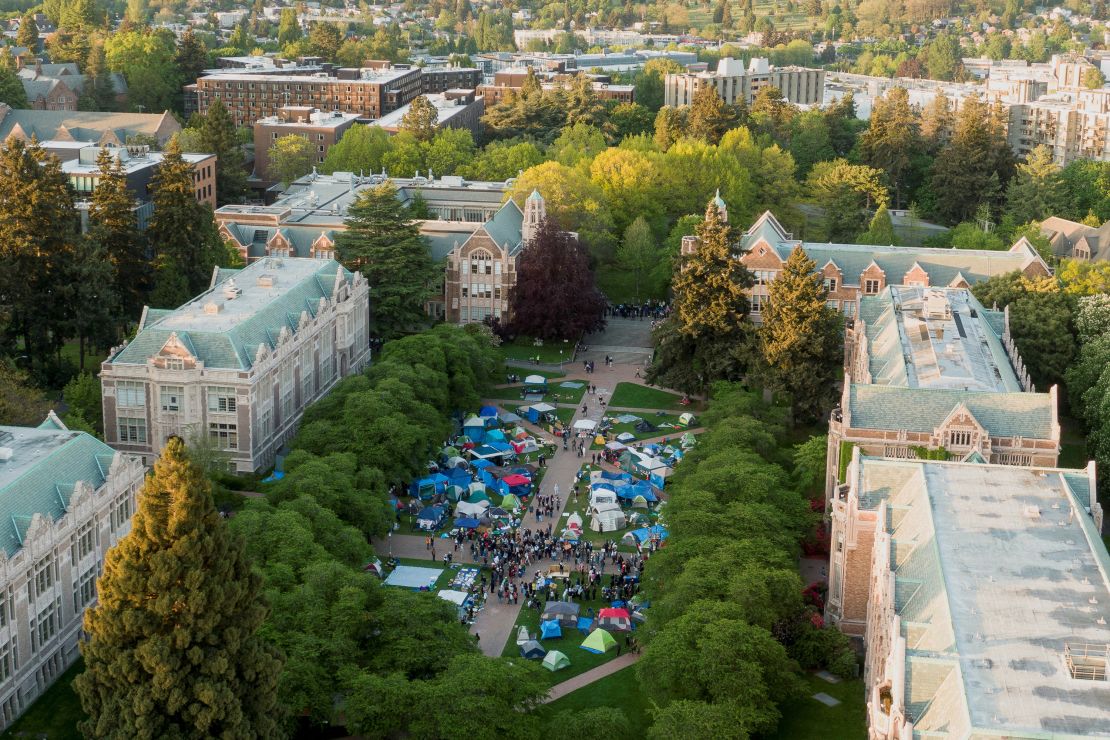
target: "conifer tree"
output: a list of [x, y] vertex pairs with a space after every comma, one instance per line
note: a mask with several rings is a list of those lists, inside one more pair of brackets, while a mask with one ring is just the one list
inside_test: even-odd
[[126, 176], [120, 161], [105, 148], [99, 152], [97, 159], [100, 174], [98, 184], [91, 196], [89, 210], [88, 239], [99, 246], [114, 267], [116, 292], [120, 300], [124, 324], [138, 319], [151, 279], [146, 243], [139, 231], [134, 198], [127, 185]]
[[6, 104], [12, 108], [27, 108], [28, 104], [25, 89], [22, 82], [16, 73], [15, 64], [8, 49], [4, 49], [0, 55], [0, 103]]
[[178, 44], [175, 60], [183, 78], [187, 84], [197, 79], [208, 66], [207, 52], [204, 45], [190, 27], [182, 35]]
[[763, 307], [760, 336], [763, 355], [773, 387], [790, 395], [796, 417], [802, 420], [815, 421], [831, 408], [843, 345], [840, 315], [826, 305], [827, 292], [815, 273], [816, 265], [801, 248], [792, 252], [779, 276], [770, 283], [768, 298]]
[[236, 133], [235, 125], [225, 105], [218, 97], [209, 107], [208, 112], [203, 117], [199, 127], [199, 143], [204, 152], [217, 155], [217, 174], [216, 191], [217, 203], [221, 205], [233, 202], [241, 197], [246, 191], [246, 174], [243, 164], [243, 155]]
[[16, 45], [26, 47], [33, 53], [38, 52], [39, 42], [39, 30], [33, 13], [27, 12], [21, 18], [19, 28], [16, 37]]
[[413, 100], [408, 110], [401, 119], [401, 129], [410, 133], [419, 141], [424, 142], [430, 141], [435, 135], [438, 111], [434, 105], [423, 94]]
[[99, 603], [85, 612], [84, 629], [89, 637], [80, 645], [86, 669], [73, 683], [88, 718], [79, 725], [85, 737], [182, 738], [271, 738], [279, 735], [276, 689], [282, 662], [257, 634], [268, 612], [261, 598], [261, 577], [250, 569], [240, 539], [232, 535], [214, 505], [208, 480], [190, 460], [180, 437], [169, 440], [141, 491], [130, 533], [108, 552], [98, 584]]
[[427, 244], [407, 210], [397, 198], [396, 189], [388, 183], [362, 191], [348, 210], [347, 229], [338, 235], [336, 246], [339, 257], [349, 269], [362, 271], [369, 283], [372, 326], [375, 336], [391, 339], [420, 326], [426, 319], [424, 307], [435, 283], [442, 278], [441, 272], [433, 261]]
[[981, 202], [997, 202], [1013, 171], [1013, 155], [1007, 143], [1001, 114], [976, 97], [972, 96], [964, 100], [958, 115], [951, 140], [940, 150], [931, 170], [931, 187], [936, 196], [936, 212], [943, 222], [954, 224], [970, 219]]
[[916, 118], [910, 106], [905, 88], [895, 87], [885, 95], [875, 100], [868, 129], [860, 135], [859, 144], [863, 162], [886, 173], [894, 194], [893, 201], [896, 208], [904, 204], [903, 196], [907, 190], [907, 180], [913, 156], [919, 149], [920, 142]]
[[698, 246], [694, 253], [683, 260], [680, 271], [673, 277], [674, 313], [677, 319], [680, 332], [693, 339], [730, 334], [736, 331], [748, 314], [750, 305], [745, 289], [754, 285], [754, 278], [738, 258], [729, 224], [723, 220], [716, 204], [711, 201], [706, 210], [705, 220], [697, 226]]
[[715, 87], [710, 85], [705, 85], [697, 89], [691, 101], [687, 115], [687, 132], [691, 137], [702, 139], [712, 144], [717, 144], [726, 131], [734, 125], [736, 117], [735, 113], [720, 97]]
[[192, 165], [183, 159], [179, 145], [174, 137], [167, 145], [162, 162], [152, 181], [151, 194], [154, 209], [146, 234], [155, 254], [155, 304], [162, 307], [174, 307], [203, 290], [210, 281], [213, 267], [226, 259], [226, 250], [220, 238], [210, 206], [197, 201], [194, 190]]
[[868, 229], [858, 238], [858, 243], [887, 246], [894, 245], [895, 238], [892, 219], [886, 206], [880, 205], [871, 220]]
[[79, 109], [90, 111], [107, 111], [114, 110], [116, 106], [115, 89], [105, 56], [103, 42], [96, 41], [91, 44], [84, 71], [86, 80], [78, 103]]

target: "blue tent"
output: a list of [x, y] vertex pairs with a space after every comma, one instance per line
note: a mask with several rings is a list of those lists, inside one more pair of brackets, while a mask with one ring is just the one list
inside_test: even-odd
[[487, 432], [484, 438], [486, 442], [491, 444], [495, 442], [503, 442], [507, 439], [505, 433], [499, 429], [495, 429]]
[[591, 630], [593, 622], [592, 617], [582, 617], [580, 616], [577, 621], [577, 629], [584, 634], [589, 634]]
[[465, 420], [463, 426], [463, 432], [470, 440], [476, 444], [480, 443], [484, 435], [485, 429], [484, 421], [480, 417], [472, 416]]
[[628, 472], [616, 472], [600, 471], [600, 479], [610, 481], [631, 481], [632, 477]]
[[493, 467], [493, 463], [487, 460], [481, 459], [473, 462], [472, 467], [480, 469], [484, 469], [489, 467]]
[[417, 524], [420, 529], [428, 531], [433, 531], [441, 526], [446, 516], [444, 509], [438, 506], [429, 506], [420, 511], [417, 517]]
[[492, 406], [482, 406], [479, 411], [479, 417], [497, 417], [499, 412], [496, 407]]
[[558, 638], [562, 636], [561, 626], [558, 620], [555, 619], [542, 622], [540, 626], [541, 630], [540, 639]]
[[523, 408], [523, 406], [520, 410], [524, 412], [526, 417], [528, 421], [534, 424], [538, 424], [540, 417], [540, 412], [531, 407]]
[[541, 659], [546, 655], [546, 651], [536, 640], [530, 640], [520, 645], [520, 650], [521, 656], [527, 659]]
[[493, 448], [498, 451], [504, 453], [509, 453], [513, 452], [513, 448], [509, 443], [502, 441], [491, 441], [488, 446]]
[[410, 492], [413, 497], [417, 497], [423, 500], [428, 500], [434, 497], [436, 493], [442, 492], [443, 488], [439, 486], [433, 476], [429, 476], [413, 481], [410, 487]]
[[480, 524], [478, 519], [462, 517], [464, 518], [455, 518], [455, 526], [464, 529], [476, 529]]

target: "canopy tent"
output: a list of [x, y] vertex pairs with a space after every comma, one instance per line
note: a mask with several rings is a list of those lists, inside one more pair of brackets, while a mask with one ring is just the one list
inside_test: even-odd
[[534, 640], [530, 640], [519, 647], [521, 656], [527, 659], [541, 659], [546, 655], [546, 651], [540, 643]]
[[617, 647], [617, 642], [610, 633], [603, 629], [597, 628], [586, 638], [580, 646], [583, 649], [596, 654], [602, 654]]
[[553, 620], [542, 621], [540, 627], [540, 639], [550, 639], [562, 637], [562, 631], [559, 619], [551, 619]]
[[507, 452], [511, 452], [511, 448], [504, 450], [498, 449], [495, 445], [500, 443], [493, 445], [482, 445], [471, 450], [470, 453], [473, 458], [485, 460], [499, 459], [504, 456]]
[[417, 517], [417, 525], [421, 530], [431, 531], [437, 529], [443, 522], [446, 516], [444, 509], [438, 506], [426, 507], [420, 511]]
[[469, 595], [466, 591], [462, 591], [449, 589], [444, 589], [437, 592], [437, 596], [458, 606], [462, 606], [466, 601]]
[[517, 414], [512, 412], [505, 411], [500, 414], [500, 419], [505, 425], [518, 424], [523, 420], [522, 417]]
[[625, 544], [634, 546], [644, 542], [654, 537], [660, 540], [666, 539], [668, 535], [667, 529], [664, 526], [656, 524], [649, 527], [644, 527], [633, 530], [625, 534], [621, 539]]
[[626, 526], [627, 521], [623, 512], [619, 510], [611, 510], [594, 512], [591, 518], [590, 527], [594, 532], [605, 532], [616, 531], [622, 529]]
[[557, 407], [547, 403], [543, 402], [532, 404], [529, 408], [541, 414], [553, 412], [557, 411]]
[[514, 473], [504, 477], [502, 481], [506, 484], [511, 487], [526, 486], [530, 484], [530, 479], [523, 475]]
[[541, 375], [533, 374], [525, 377], [523, 382], [527, 385], [547, 385], [547, 378]]
[[686, 427], [692, 426], [696, 420], [694, 414], [687, 412], [680, 415], [678, 422], [679, 426]]
[[457, 516], [478, 519], [482, 518], [486, 513], [489, 506], [489, 500], [472, 503], [465, 501], [460, 501], [456, 506], [456, 512]]
[[587, 419], [580, 419], [574, 422], [573, 429], [583, 431], [591, 432], [595, 430], [597, 426], [597, 422]]
[[542, 663], [543, 667], [553, 672], [568, 667], [570, 664], [569, 658], [563, 653], [557, 650], [552, 650], [546, 654]]
[[616, 631], [630, 631], [632, 626], [629, 612], [623, 608], [606, 608], [600, 610], [598, 614], [598, 626], [607, 630]]
[[510, 511], [522, 508], [522, 504], [518, 497], [512, 494], [506, 494], [502, 500], [501, 504], [501, 508]]

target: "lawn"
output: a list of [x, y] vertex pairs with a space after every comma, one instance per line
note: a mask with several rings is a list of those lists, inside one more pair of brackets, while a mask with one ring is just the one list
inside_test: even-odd
[[[654, 431], [642, 432], [637, 431], [635, 427], [638, 422], [631, 422], [627, 423], [613, 423], [607, 435], [608, 440], [615, 440], [617, 436], [623, 433], [633, 434], [637, 440], [651, 439], [665, 436], [669, 441], [673, 440], [677, 441], [679, 437], [686, 432], [687, 428], [674, 426], [670, 428], [662, 427]], [[667, 424], [677, 425], [679, 414], [666, 414], [660, 415], [653, 413], [640, 416], [656, 427]], [[593, 444], [593, 448], [599, 449], [601, 447]], [[614, 416], [623, 415], [614, 411]]]
[[[622, 738], [614, 738], [610, 740], [637, 740], [644, 737], [651, 724], [649, 699], [642, 690], [635, 674], [635, 666], [629, 666], [567, 695], [538, 709], [537, 713], [546, 720], [553, 719], [555, 714], [565, 710], [581, 711], [602, 707], [618, 708], [624, 712], [629, 722], [629, 733]], [[562, 670], [555, 675], [562, 675]]]
[[[783, 717], [775, 734], [769, 737], [773, 740], [796, 740], [800, 738], [810, 738], [825, 737], [840, 740], [863, 740], [867, 734], [866, 728], [863, 683], [860, 679], [831, 684], [813, 675], [805, 675], [804, 680], [806, 688], [804, 695], [792, 703], [781, 707]], [[823, 692], [843, 702], [835, 707], [829, 707], [812, 698], [815, 693]]]
[[[564, 408], [557, 408], [555, 412], [556, 417], [562, 422], [564, 426], [569, 426], [576, 410], [575, 408], [569, 407]], [[522, 404], [516, 405], [504, 404], [500, 404], [501, 407], [514, 412], [523, 417], [524, 415], [520, 409], [531, 404]]]
[[608, 401], [609, 406], [622, 408], [645, 409], [681, 409], [682, 407], [679, 403], [681, 396], [673, 393], [629, 382], [623, 382], [617, 384], [612, 396]]
[[[620, 543], [621, 539], [625, 533], [637, 527], [631, 526], [616, 532], [595, 532], [589, 528], [590, 516], [587, 512], [589, 508], [589, 497], [587, 484], [583, 482], [581, 486], [581, 491], [576, 503], [570, 490], [560, 492], [566, 502], [563, 515], [556, 529], [561, 532], [565, 526], [570, 514], [577, 512], [582, 517], [584, 526], [582, 538], [599, 546], [609, 540], [614, 540]], [[631, 553], [637, 552], [635, 547], [620, 545], [618, 549], [622, 552]], [[625, 509], [626, 515], [637, 513], [649, 513], [645, 509]], [[595, 468], [591, 465], [584, 464], [582, 468]]]
[[51, 740], [58, 740], [81, 737], [76, 727], [77, 723], [86, 718], [71, 684], [74, 678], [83, 671], [83, 662], [79, 659], [48, 688], [0, 738], [4, 740], [23, 737], [44, 738]]
[[[560, 403], [580, 403], [585, 391], [585, 385], [579, 388], [561, 388], [558, 382], [548, 384], [548, 393], [544, 396], [543, 401], [553, 404]], [[522, 400], [522, 393], [524, 386], [520, 384], [489, 389], [485, 394], [486, 398], [498, 400]]]
[[545, 342], [536, 347], [535, 341], [525, 337], [519, 337], [514, 340], [503, 342], [498, 349], [499, 352], [505, 360], [514, 360], [520, 362], [527, 362], [538, 356], [540, 364], [557, 364], [572, 360], [575, 342]]
[[[436, 547], [437, 563], [434, 567], [429, 554], [428, 560], [408, 558], [397, 558], [398, 562], [403, 565], [426, 568], [438, 567], [444, 568], [442, 557], [447, 552], [454, 552], [453, 547], [450, 540], [436, 539]], [[438, 590], [448, 588], [450, 583], [461, 568], [478, 567], [483, 573], [488, 575], [489, 569], [481, 566], [457, 562], [446, 568], [437, 580], [434, 588]], [[378, 554], [384, 556], [384, 552]]]
[[[554, 649], [563, 652], [570, 659], [570, 666], [554, 673], [542, 668], [542, 672], [552, 686], [605, 663], [617, 657], [617, 651], [613, 649], [603, 654], [595, 654], [579, 647], [587, 636], [575, 629], [564, 627], [562, 637], [542, 641], [543, 647], [549, 651]], [[519, 649], [516, 643], [516, 637], [520, 626], [525, 626], [530, 634], [534, 636], [539, 633], [540, 611], [523, 607], [513, 628], [502, 653], [503, 657], [520, 657]], [[580, 602], [582, 615], [587, 615], [588, 608], [592, 607], [595, 615], [599, 609], [609, 607], [608, 603], [599, 598], [593, 601]], [[624, 650], [625, 633], [613, 632], [613, 636]], [[608, 584], [607, 576], [602, 576], [602, 584]], [[567, 566], [573, 568], [573, 564]]]

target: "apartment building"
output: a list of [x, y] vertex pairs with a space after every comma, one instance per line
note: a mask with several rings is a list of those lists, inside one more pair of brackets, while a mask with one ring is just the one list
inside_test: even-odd
[[[478, 87], [476, 92], [486, 98], [488, 106], [502, 101], [512, 93], [518, 93], [532, 70], [526, 67], [514, 67], [500, 70], [494, 73], [491, 81]], [[619, 103], [634, 102], [634, 85], [612, 84], [608, 75], [587, 75], [592, 81], [592, 88], [598, 99], [605, 101], [613, 100]], [[579, 72], [566, 73], [546, 72], [537, 72], [542, 89], [552, 91], [568, 87]]]
[[716, 89], [720, 97], [726, 104], [733, 105], [740, 103], [751, 104], [762, 88], [769, 87], [778, 87], [786, 100], [795, 105], [818, 105], [824, 100], [825, 70], [791, 66], [779, 68], [774, 66], [765, 58], [753, 58], [746, 67], [742, 60], [726, 57], [719, 60], [716, 71], [691, 72], [666, 75], [664, 81], [664, 102], [667, 106], [678, 107], [690, 104], [697, 90], [708, 85]]
[[346, 68], [306, 76], [277, 74], [245, 74], [232, 70], [199, 78], [196, 83], [197, 110], [204, 115], [214, 100], [220, 99], [229, 111], [237, 125], [251, 126], [261, 118], [278, 115], [281, 108], [289, 105], [358, 114], [361, 118], [375, 119], [406, 104], [422, 92], [421, 70], [404, 65], [392, 66], [386, 63], [376, 66], [353, 69]]
[[313, 162], [322, 163], [331, 147], [339, 141], [345, 132], [353, 126], [360, 116], [355, 113], [345, 113], [338, 111], [322, 111], [316, 108], [301, 106], [282, 106], [276, 115], [262, 118], [256, 121], [253, 126], [255, 159], [254, 177], [259, 187], [265, 189], [277, 182], [277, 177], [270, 172], [269, 149], [277, 139], [290, 135], [302, 136], [313, 146]]
[[210, 289], [172, 311], [145, 308], [134, 339], [113, 350], [101, 366], [106, 442], [150, 464], [168, 437], [176, 435], [188, 440], [203, 438], [226, 454], [233, 471], [251, 472], [272, 466], [276, 453], [294, 434], [305, 407], [328, 392], [339, 379], [358, 372], [370, 361], [368, 285], [360, 273], [350, 273], [332, 259], [271, 258], [255, 261], [242, 270], [215, 269]]
[[[435, 107], [437, 114], [435, 129], [450, 128], [468, 129], [477, 140], [481, 132], [481, 118], [485, 109], [485, 100], [472, 89], [450, 89], [445, 92], [436, 94], [426, 94], [421, 96]], [[367, 124], [382, 128], [391, 133], [396, 133], [401, 130], [404, 118], [411, 108], [412, 102]]]
[[[62, 161], [62, 169], [78, 196], [87, 198], [97, 189], [100, 179], [100, 171], [96, 161], [101, 151], [106, 149], [121, 165], [129, 188], [139, 204], [149, 204], [152, 198], [150, 190], [154, 177], [164, 158], [164, 154], [144, 145], [116, 146], [80, 146], [77, 150], [78, 157]], [[198, 202], [205, 203], [215, 209], [216, 203], [215, 187], [217, 157], [213, 154], [192, 154], [186, 153], [181, 156], [193, 168], [194, 194]], [[51, 142], [45, 142], [43, 146], [49, 150]]]
[[977, 460], [962, 462], [887, 460], [865, 457], [856, 452], [850, 466], [849, 483], [835, 504], [850, 525], [833, 543], [834, 554], [852, 553], [843, 563], [833, 559], [834, 579], [866, 601], [864, 688], [869, 739], [908, 740], [915, 738], [1064, 738], [1105, 737], [1110, 731], [1110, 684], [1107, 680], [1110, 639], [1106, 605], [1110, 602], [1110, 558], [1102, 541], [1103, 512], [1097, 498], [1094, 462], [1084, 470], [994, 465]]
[[436, 68], [421, 68], [421, 92], [426, 95], [433, 94], [441, 94], [451, 90], [468, 90], [473, 91], [482, 81], [482, 70], [472, 67], [436, 67]]
[[87, 433], [70, 431], [52, 412], [39, 428], [0, 426], [0, 616], [0, 730], [8, 728], [78, 657], [84, 610], [96, 601], [96, 585], [106, 552], [128, 533], [138, 491], [144, 482], [145, 468], [138, 457], [116, 451]]

